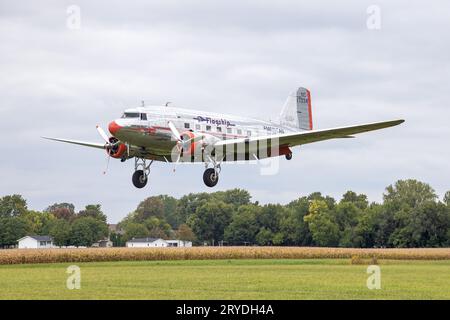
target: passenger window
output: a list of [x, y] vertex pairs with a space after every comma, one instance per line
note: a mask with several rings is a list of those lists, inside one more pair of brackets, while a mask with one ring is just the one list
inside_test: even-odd
[[228, 134], [232, 134], [232, 128], [227, 128], [227, 132]]
[[217, 127], [217, 132], [222, 132], [222, 128], [221, 127]]
[[190, 128], [190, 124], [188, 123], [184, 123], [184, 127], [185, 129], [189, 129]]
[[195, 127], [196, 130], [200, 131], [201, 129], [201, 128], [200, 124], [196, 124]]
[[237, 132], [238, 135], [241, 135], [242, 134], [242, 130], [240, 129], [238, 129]]
[[211, 131], [211, 126], [207, 125], [206, 128], [207, 131]]
[[147, 118], [147, 114], [143, 113], [142, 112], [140, 116], [141, 120], [145, 120], [146, 122]]
[[247, 136], [251, 136], [252, 131], [251, 133], [251, 131], [247, 131]]

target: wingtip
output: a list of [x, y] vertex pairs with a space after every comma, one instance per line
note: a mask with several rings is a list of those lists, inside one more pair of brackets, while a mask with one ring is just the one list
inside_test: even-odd
[[405, 120], [403, 119], [399, 119], [395, 120], [387, 121], [386, 123], [390, 124], [390, 126], [396, 126], [401, 124], [405, 122]]

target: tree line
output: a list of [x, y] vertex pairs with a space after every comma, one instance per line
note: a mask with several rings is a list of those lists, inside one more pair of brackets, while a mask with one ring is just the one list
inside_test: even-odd
[[385, 189], [382, 203], [369, 202], [366, 195], [347, 191], [339, 201], [329, 196], [325, 196], [318, 192], [303, 196], [285, 205], [275, 204], [260, 205], [257, 201], [252, 203], [249, 191], [236, 189], [211, 193], [192, 193], [177, 199], [166, 195], [147, 198], [139, 204], [136, 209], [120, 222], [119, 226], [123, 229], [122, 241], [135, 237], [177, 237], [183, 240], [191, 240], [198, 244], [253, 245], [360, 247], [364, 248], [381, 247], [441, 247], [450, 245], [450, 192], [446, 193], [442, 202], [430, 185], [416, 180], [400, 180]]
[[41, 212], [28, 209], [26, 201], [21, 195], [10, 195], [0, 198], [0, 247], [6, 248], [17, 245], [17, 240], [26, 235], [49, 235], [53, 237], [53, 243], [58, 246], [90, 246], [95, 242], [108, 236], [107, 216], [102, 212], [100, 205], [88, 205], [82, 210], [75, 212], [74, 204], [66, 203], [53, 204]]
[[[153, 196], [144, 200], [118, 224], [117, 231], [109, 234], [115, 246], [123, 246], [127, 240], [138, 237], [172, 238], [191, 241], [198, 245], [244, 245], [360, 247], [364, 248], [381, 247], [441, 247], [450, 245], [450, 190], [441, 201], [430, 185], [416, 180], [400, 180], [386, 188], [381, 203], [369, 202], [366, 195], [348, 191], [338, 200], [317, 192], [301, 197], [286, 204], [261, 204], [252, 200], [249, 191], [238, 189], [208, 193], [191, 193], [178, 199], [167, 195]], [[72, 204], [65, 203], [52, 205], [41, 212], [27, 210], [25, 199], [20, 196], [14, 195], [0, 198], [0, 245], [11, 245], [25, 233], [50, 234], [57, 245], [90, 245], [108, 234], [106, 218], [99, 205], [90, 205], [76, 213]]]

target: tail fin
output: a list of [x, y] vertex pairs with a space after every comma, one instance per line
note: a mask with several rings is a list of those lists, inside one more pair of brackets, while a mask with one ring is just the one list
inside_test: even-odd
[[310, 91], [305, 88], [301, 87], [289, 95], [283, 107], [282, 111], [280, 115], [280, 124], [286, 126], [291, 127], [296, 129], [307, 130], [312, 130], [313, 128], [312, 114], [311, 99]]

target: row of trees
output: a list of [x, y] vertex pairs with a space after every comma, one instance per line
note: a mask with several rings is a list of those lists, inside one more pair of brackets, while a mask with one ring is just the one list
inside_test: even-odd
[[441, 202], [429, 184], [414, 180], [402, 180], [386, 188], [382, 203], [369, 203], [367, 196], [350, 191], [346, 192], [339, 201], [318, 192], [297, 199], [285, 205], [273, 204], [261, 205], [257, 202], [252, 202], [250, 194], [246, 190], [235, 189], [223, 192], [190, 194], [178, 199], [167, 196], [150, 197], [140, 203], [136, 210], [128, 215], [119, 225], [123, 229], [122, 242], [133, 237], [176, 237], [183, 240], [193, 240], [199, 244], [206, 243], [214, 245], [220, 242], [230, 245], [254, 244], [262, 245], [366, 247], [439, 247], [450, 245], [450, 191]]
[[[401, 180], [386, 188], [382, 203], [369, 203], [366, 195], [347, 191], [339, 201], [329, 196], [325, 196], [318, 192], [297, 199], [285, 205], [275, 204], [261, 205], [257, 202], [252, 202], [249, 192], [239, 189], [209, 193], [188, 194], [179, 199], [165, 195], [150, 197], [141, 202], [135, 210], [124, 218], [119, 224], [118, 232], [109, 234], [115, 246], [123, 246], [127, 240], [137, 237], [173, 238], [193, 241], [198, 244], [255, 245], [368, 247], [435, 247], [450, 246], [450, 192], [446, 193], [441, 201], [429, 184], [414, 180]], [[77, 213], [72, 204], [66, 203], [55, 204], [40, 212], [29, 210], [25, 200], [19, 195], [0, 197], [0, 247], [15, 245], [17, 240], [27, 234], [51, 235], [56, 245], [88, 246], [109, 235], [105, 216], [100, 205], [89, 205]]]
[[11, 195], [0, 198], [0, 247], [7, 247], [16, 245], [18, 239], [26, 235], [49, 235], [53, 237], [54, 243], [59, 246], [90, 246], [95, 242], [108, 236], [108, 227], [106, 223], [106, 216], [102, 211], [100, 205], [88, 205], [82, 210], [76, 213], [73, 204], [65, 203], [55, 204], [47, 208], [42, 212], [34, 211], [27, 208], [26, 200], [20, 195]]

